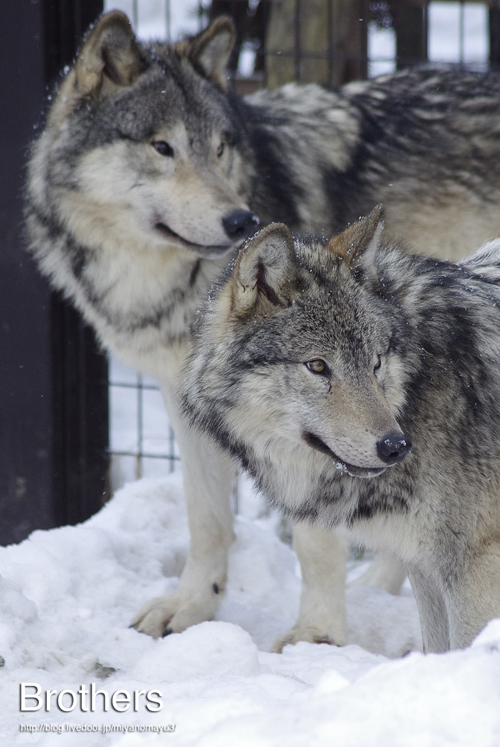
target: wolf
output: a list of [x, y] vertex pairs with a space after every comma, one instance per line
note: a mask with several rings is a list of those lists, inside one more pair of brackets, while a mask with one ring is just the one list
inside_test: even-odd
[[[500, 233], [500, 157], [499, 124], [500, 82], [498, 76], [438, 70], [408, 71], [327, 91], [315, 85], [286, 87], [240, 99], [228, 87], [226, 66], [234, 41], [234, 29], [228, 18], [220, 18], [196, 37], [174, 44], [137, 42], [126, 15], [115, 10], [103, 16], [86, 36], [74, 65], [63, 77], [52, 99], [44, 130], [32, 148], [27, 177], [26, 223], [29, 247], [44, 275], [73, 303], [94, 328], [104, 349], [158, 380], [180, 448], [192, 546], [177, 591], [144, 605], [134, 620], [135, 628], [156, 637], [213, 618], [226, 583], [228, 550], [234, 535], [229, 501], [234, 463], [211, 439], [190, 429], [180, 409], [175, 382], [183, 377], [198, 309], [218, 276], [257, 227], [276, 221], [286, 223], [296, 234], [334, 232], [367, 211], [380, 199], [387, 205], [387, 235], [402, 235], [423, 253], [459, 258], [477, 241]], [[332, 569], [342, 566], [345, 550], [324, 528], [298, 525], [294, 538], [304, 577], [299, 620], [277, 643], [311, 640], [347, 641], [341, 582]], [[401, 583], [401, 569], [394, 568], [393, 584]]]
[[491, 241], [470, 257], [456, 264], [415, 255], [382, 241], [383, 209], [379, 205], [372, 213], [330, 240], [294, 240], [286, 225], [274, 223], [261, 231], [241, 252], [234, 267], [218, 285], [203, 316], [183, 384], [183, 408], [190, 421], [242, 462], [269, 500], [296, 521], [320, 522], [326, 528], [342, 526], [361, 544], [397, 555], [408, 571], [419, 609], [425, 651], [439, 652], [468, 646], [489, 620], [500, 614], [500, 240]]

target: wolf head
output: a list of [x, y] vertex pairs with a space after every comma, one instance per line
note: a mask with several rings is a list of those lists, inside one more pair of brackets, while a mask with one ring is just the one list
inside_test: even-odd
[[115, 235], [139, 245], [164, 248], [173, 246], [188, 250], [202, 257], [215, 258], [241, 244], [259, 223], [246, 204], [249, 186], [240, 173], [242, 123], [236, 120], [225, 92], [226, 81], [225, 66], [234, 42], [234, 30], [230, 19], [220, 18], [196, 38], [174, 45], [137, 43], [127, 17], [117, 10], [103, 16], [85, 39], [75, 65], [64, 80], [49, 115], [48, 127], [41, 139], [32, 166], [32, 189], [50, 186], [54, 193], [51, 202], [58, 206], [57, 220], [68, 226], [80, 242], [96, 246]]
[[[297, 486], [304, 482], [304, 474], [325, 480], [375, 477], [402, 460], [411, 448], [410, 439], [402, 432], [397, 419], [404, 402], [404, 374], [401, 360], [406, 335], [403, 311], [382, 297], [377, 267], [377, 255], [383, 223], [382, 207], [378, 207], [367, 217], [327, 243], [315, 240], [294, 242], [286, 226], [274, 223], [261, 231], [240, 253], [233, 270], [208, 305], [191, 361], [191, 369], [184, 384], [184, 405], [191, 418], [243, 461], [269, 495], [297, 493]], [[303, 484], [304, 493], [311, 487]]]

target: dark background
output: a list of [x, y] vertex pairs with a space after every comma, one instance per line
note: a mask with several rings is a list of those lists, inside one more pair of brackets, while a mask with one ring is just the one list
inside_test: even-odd
[[84, 30], [102, 11], [101, 0], [37, 0], [1, 0], [0, 5], [0, 97], [3, 106], [0, 121], [0, 524], [0, 543], [5, 544], [21, 540], [34, 529], [81, 521], [100, 508], [106, 493], [108, 424], [107, 391], [107, 361], [96, 349], [93, 332], [82, 323], [78, 315], [51, 291], [24, 250], [22, 231], [22, 195], [27, 148], [41, 122], [47, 95], [61, 69], [72, 61]]

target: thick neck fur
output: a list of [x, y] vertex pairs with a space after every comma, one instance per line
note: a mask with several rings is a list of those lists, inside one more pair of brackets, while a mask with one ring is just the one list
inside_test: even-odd
[[[227, 260], [220, 261], [204, 260], [176, 247], [160, 249], [145, 242], [127, 230], [108, 229], [104, 219], [99, 226], [99, 217], [95, 218], [93, 228], [75, 195], [75, 209], [71, 222], [57, 214], [57, 200], [45, 199], [44, 193], [51, 189], [50, 184], [40, 183], [40, 192], [36, 191], [38, 180], [32, 190], [30, 211], [27, 216], [33, 249], [43, 271], [64, 294], [73, 301], [97, 331], [102, 343], [107, 347], [118, 351], [132, 364], [147, 370], [147, 356], [157, 357], [157, 349], [182, 342], [189, 335], [200, 300], [205, 296], [211, 283]], [[43, 163], [45, 154], [42, 147], [36, 156], [42, 163], [33, 166], [42, 172], [49, 166]], [[50, 204], [56, 206], [51, 212]], [[89, 203], [89, 214], [93, 206]]]

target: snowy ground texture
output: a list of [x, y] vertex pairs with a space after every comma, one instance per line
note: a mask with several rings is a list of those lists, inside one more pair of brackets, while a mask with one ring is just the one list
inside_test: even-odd
[[[207, 622], [157, 642], [127, 627], [139, 604], [174, 587], [187, 554], [188, 537], [180, 474], [163, 479], [145, 479], [123, 487], [100, 513], [82, 525], [37, 532], [21, 544], [0, 549], [0, 653], [6, 662], [0, 670], [0, 744], [5, 745], [31, 744], [64, 747], [171, 745], [205, 747], [436, 747], [452, 745], [487, 747], [500, 744], [500, 619], [491, 623], [469, 650], [425, 657], [419, 651], [419, 628], [415, 604], [409, 590], [397, 598], [366, 586], [348, 589], [350, 644], [344, 648], [304, 643], [287, 647], [281, 656], [265, 652], [276, 635], [290, 627], [296, 617], [300, 584], [295, 556], [262, 521], [237, 518], [237, 541], [231, 553], [229, 587], [216, 622]], [[51, 710], [21, 711], [20, 684], [36, 683], [43, 698], [49, 689]], [[103, 709], [104, 695], [95, 695], [95, 711], [90, 711], [91, 686], [115, 695], [115, 708]], [[35, 707], [39, 701], [25, 698], [24, 706]], [[134, 691], [146, 691], [137, 697], [137, 710], [133, 709]], [[164, 705], [155, 713], [155, 700]]]

